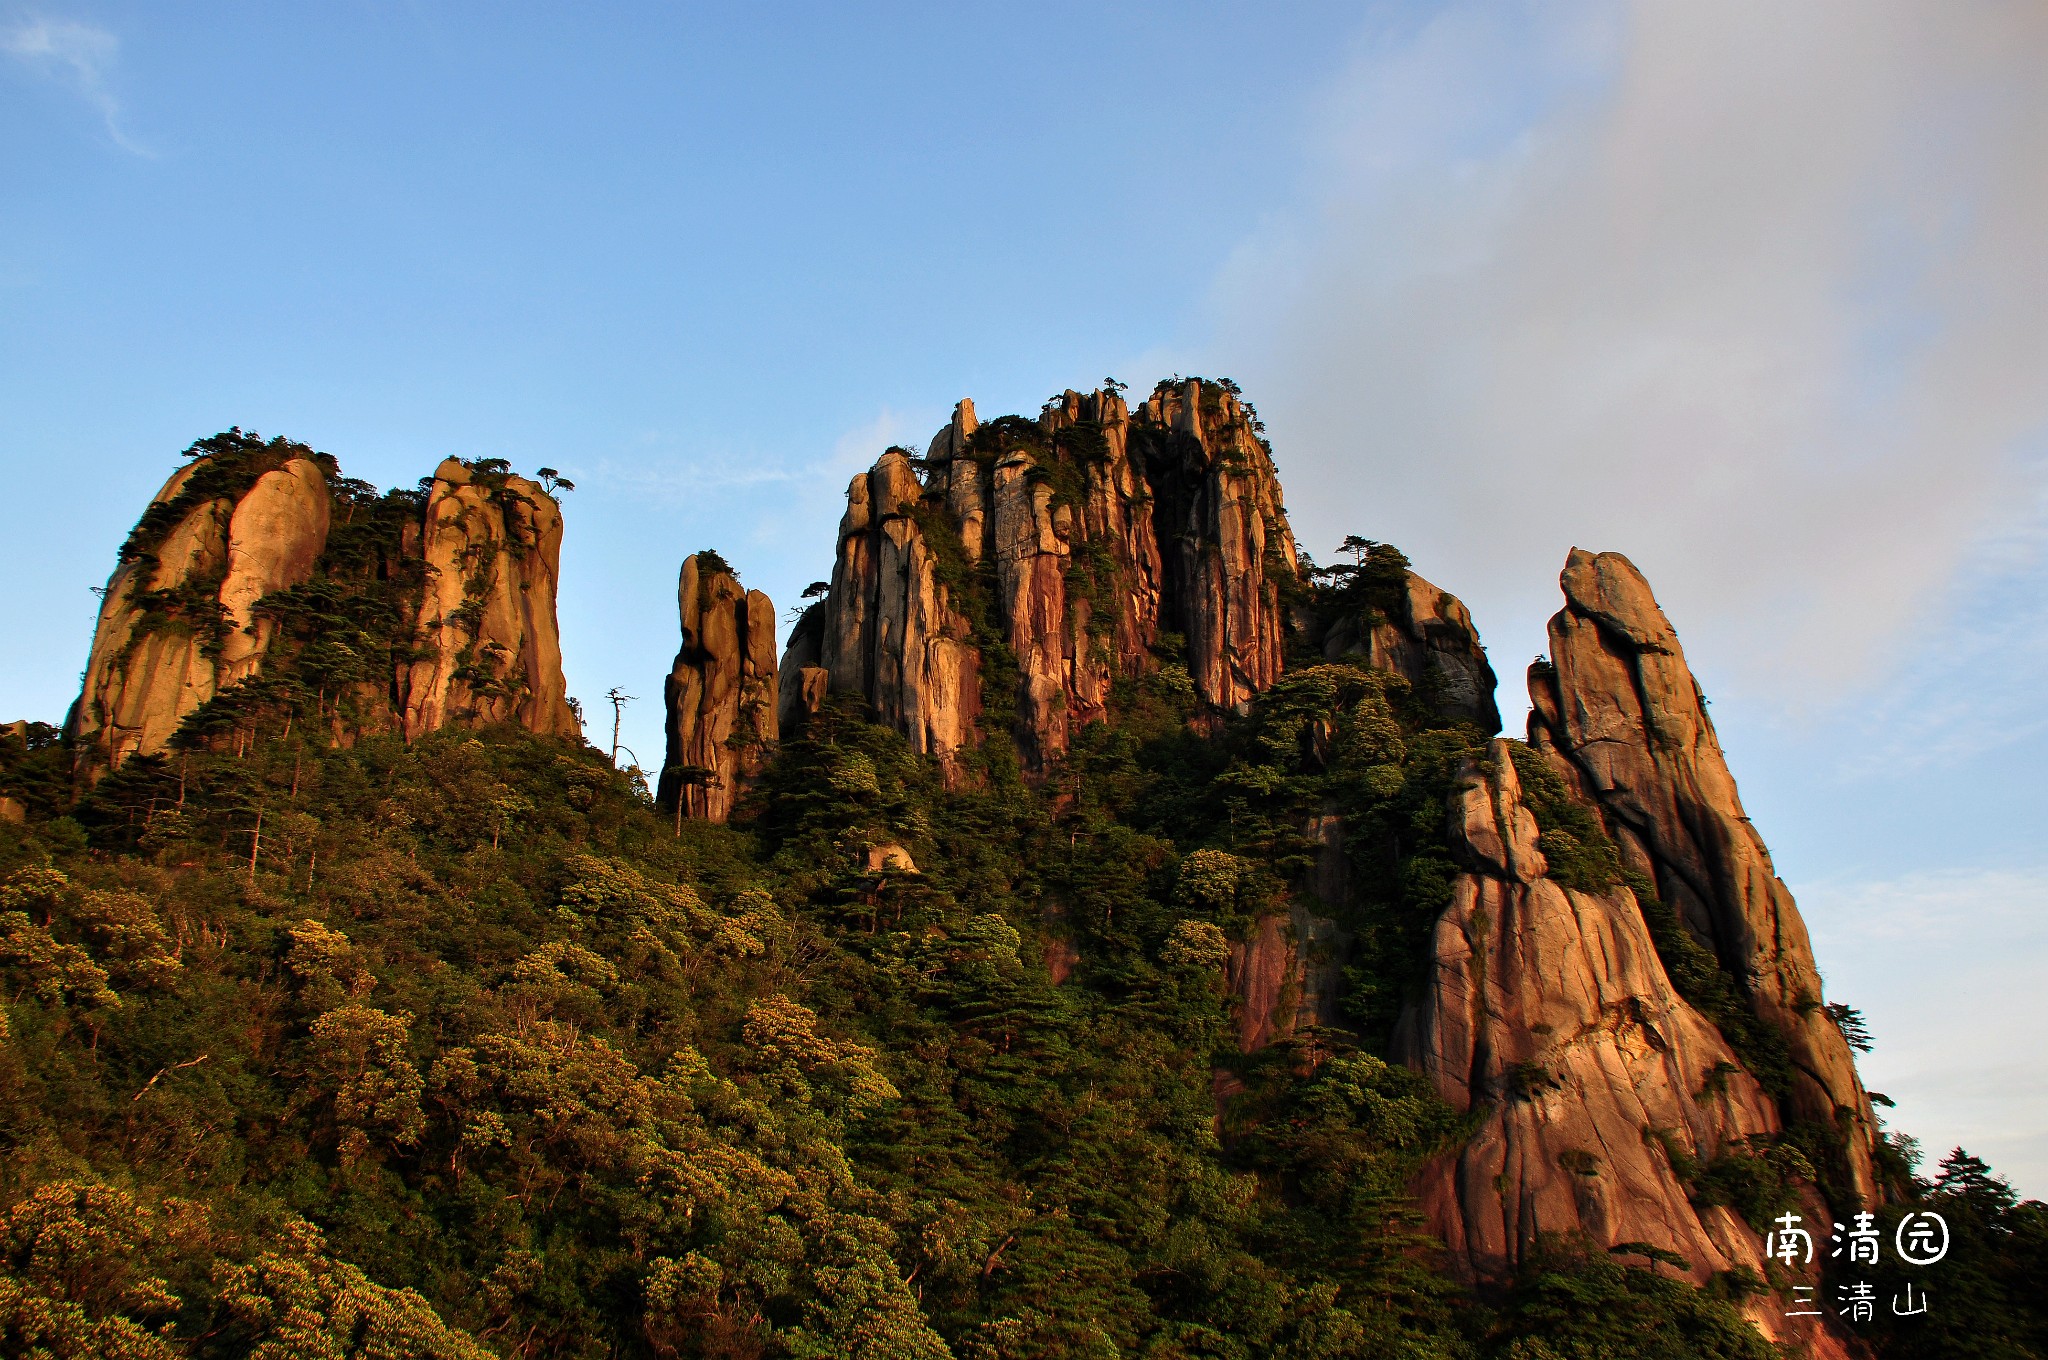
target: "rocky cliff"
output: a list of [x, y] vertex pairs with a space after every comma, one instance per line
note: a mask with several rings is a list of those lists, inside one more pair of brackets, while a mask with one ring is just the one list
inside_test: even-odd
[[1397, 1054], [1428, 1076], [1455, 1110], [1485, 1112], [1480, 1128], [1463, 1148], [1433, 1164], [1420, 1185], [1423, 1205], [1467, 1276], [1506, 1278], [1543, 1233], [1587, 1233], [1601, 1246], [1645, 1241], [1680, 1254], [1700, 1281], [1736, 1264], [1763, 1271], [1758, 1237], [1725, 1207], [1696, 1209], [1673, 1165], [1703, 1164], [1780, 1129], [1775, 1109], [1712, 1024], [1676, 993], [1628, 887], [1582, 892], [1551, 879], [1507, 740], [1495, 739], [1484, 762], [1467, 767], [1465, 788], [1451, 809], [1452, 835], [1468, 866], [1455, 883], [1453, 906], [1436, 923], [1428, 987], [1397, 1037]]
[[1387, 588], [1373, 592], [1378, 601], [1335, 612], [1323, 625], [1321, 651], [1328, 660], [1349, 660], [1405, 676], [1444, 716], [1473, 723], [1490, 735], [1501, 727], [1495, 696], [1497, 682], [1468, 609], [1458, 599], [1404, 566]]
[[748, 781], [758, 775], [778, 736], [778, 692], [774, 605], [763, 592], [744, 590], [728, 566], [714, 554], [692, 554], [684, 559], [677, 587], [682, 643], [665, 686], [666, 756], [658, 787], [658, 804], [697, 819], [724, 823]]
[[1760, 1021], [1782, 1036], [1791, 1056], [1789, 1115], [1842, 1131], [1847, 1176], [1860, 1200], [1877, 1199], [1871, 1156], [1877, 1127], [1843, 1033], [1824, 1008], [1821, 982], [1801, 915], [1743, 807], [1679, 640], [1640, 572], [1621, 554], [1572, 550], [1560, 580], [1567, 604], [1550, 622], [1551, 664], [1532, 668], [1530, 742], [1564, 760], [1596, 801], [1628, 867], [1646, 876], [1693, 934], [1712, 949]]
[[271, 641], [271, 624], [252, 613], [258, 599], [309, 579], [326, 542], [330, 516], [327, 476], [312, 450], [278, 440], [264, 444], [233, 433], [195, 446], [194, 459], [165, 482], [125, 546], [104, 593], [81, 692], [68, 728], [96, 768], [117, 768], [129, 755], [159, 751], [186, 718], [224, 687], [255, 674]]
[[1250, 412], [1229, 389], [1192, 379], [1161, 386], [1134, 412], [1116, 390], [1064, 393], [1032, 420], [1011, 416], [984, 424], [965, 400], [918, 467], [904, 450], [892, 450], [850, 486], [831, 586], [817, 625], [818, 661], [831, 690], [861, 694], [881, 717], [952, 769], [960, 752], [980, 745], [990, 719], [1007, 724], [1029, 769], [1042, 770], [1066, 751], [1072, 730], [1105, 714], [1111, 681], [1155, 669], [1161, 657], [1186, 666], [1200, 702], [1212, 713], [1236, 709], [1279, 675], [1287, 637], [1283, 591], [1297, 579], [1296, 555], [1273, 465]]
[[408, 739], [451, 723], [516, 722], [535, 732], [576, 736], [581, 728], [568, 706], [555, 608], [562, 530], [559, 506], [537, 483], [450, 458], [438, 467], [427, 496], [421, 542], [428, 578], [417, 621], [427, 655], [406, 670], [399, 687], [404, 731]]
[[228, 732], [243, 742], [264, 722], [319, 724], [340, 742], [366, 731], [402, 730], [409, 738], [450, 723], [517, 722], [534, 731], [570, 735], [581, 730], [566, 701], [555, 612], [561, 529], [559, 507], [541, 487], [492, 463], [443, 462], [426, 493], [386, 493], [343, 478], [333, 458], [282, 439], [266, 441], [235, 431], [193, 445], [188, 463], [156, 495], [127, 541], [103, 598], [81, 694], [67, 725], [82, 773], [89, 779], [134, 755], [159, 753], [194, 715], [208, 740]]

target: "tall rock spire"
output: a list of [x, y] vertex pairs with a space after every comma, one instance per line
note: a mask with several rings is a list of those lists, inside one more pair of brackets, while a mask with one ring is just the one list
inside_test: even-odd
[[451, 457], [438, 466], [428, 493], [421, 544], [428, 580], [417, 618], [427, 655], [400, 672], [400, 706], [407, 739], [444, 726], [515, 722], [537, 733], [578, 736], [581, 728], [567, 703], [556, 612], [556, 595], [563, 525], [558, 503], [539, 485], [490, 463], [467, 464]]
[[697, 553], [683, 559], [677, 596], [683, 641], [665, 686], [667, 751], [656, 798], [660, 804], [695, 819], [724, 823], [747, 782], [759, 773], [779, 734], [774, 605], [764, 592], [744, 590], [728, 566], [714, 554]]
[[1871, 1162], [1877, 1127], [1845, 1038], [1823, 1007], [1822, 986], [1802, 917], [1744, 809], [1678, 637], [1637, 569], [1621, 554], [1572, 550], [1560, 579], [1567, 605], [1550, 621], [1551, 665], [1531, 667], [1530, 742], [1565, 759], [1596, 800], [1628, 866], [1648, 876], [1688, 929], [1711, 949], [1741, 989], [1756, 1017], [1784, 1036], [1793, 1066], [1788, 1114], [1840, 1131], [1853, 1192], [1866, 1203], [1877, 1196]]

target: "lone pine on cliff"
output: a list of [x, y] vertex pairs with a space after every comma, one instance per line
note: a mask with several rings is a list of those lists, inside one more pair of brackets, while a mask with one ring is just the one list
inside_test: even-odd
[[[1353, 539], [1328, 568], [1300, 552], [1258, 415], [1230, 383], [1174, 379], [1133, 405], [1115, 385], [986, 422], [966, 400], [924, 450], [891, 449], [851, 484], [825, 581], [777, 648], [775, 605], [712, 550], [681, 559], [666, 757], [652, 793], [585, 743], [563, 680], [555, 604], [563, 524], [556, 477], [450, 458], [414, 489], [379, 493], [309, 447], [234, 431], [196, 444], [119, 551], [70, 719], [0, 731], [0, 1350], [53, 1355], [1636, 1356], [2042, 1355], [2043, 1216], [1960, 1150], [1923, 1183], [1856, 1076], [1854, 1011], [1827, 1003], [1799, 912], [1747, 818], [1673, 627], [1625, 556], [1571, 551], [1524, 742], [1500, 736], [1495, 678], [1468, 611], [1387, 545]], [[1948, 1215], [1971, 1312], [1852, 1325], [1787, 1307], [1843, 1283], [1837, 1266], [1772, 1259], [1761, 1235], [1788, 1212], [1811, 1224], [1936, 1205]]]

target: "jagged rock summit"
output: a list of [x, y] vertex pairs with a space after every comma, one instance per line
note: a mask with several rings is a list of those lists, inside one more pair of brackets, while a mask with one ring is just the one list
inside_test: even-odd
[[829, 594], [794, 634], [783, 687], [794, 694], [806, 668], [823, 671], [826, 691], [859, 694], [885, 720], [953, 772], [995, 721], [1011, 729], [1028, 768], [1041, 771], [1066, 752], [1074, 728], [1103, 717], [1112, 680], [1155, 670], [1163, 634], [1184, 638], [1186, 668], [1199, 700], [1211, 711], [1231, 711], [1271, 685], [1280, 672], [1287, 629], [1285, 593], [1299, 565], [1280, 486], [1254, 414], [1229, 386], [1189, 379], [1162, 384], [1134, 411], [1117, 389], [1064, 393], [1032, 420], [1010, 416], [983, 424], [965, 400], [919, 464], [895, 449], [850, 485]]
[[[104, 594], [81, 692], [66, 726], [87, 780], [135, 756], [159, 754], [183, 731], [197, 739], [250, 740], [261, 723], [318, 722], [339, 742], [366, 731], [397, 730], [410, 738], [443, 726], [514, 722], [536, 732], [578, 735], [562, 672], [555, 602], [562, 528], [559, 505], [547, 490], [495, 461], [445, 460], [422, 492], [385, 493], [343, 477], [334, 458], [282, 439], [265, 441], [237, 430], [194, 444], [189, 462], [166, 482], [131, 533]], [[281, 647], [289, 664], [271, 665]]]

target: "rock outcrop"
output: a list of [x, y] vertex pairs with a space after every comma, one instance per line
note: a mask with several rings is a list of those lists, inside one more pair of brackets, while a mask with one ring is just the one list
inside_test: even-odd
[[1179, 384], [1161, 383], [1137, 414], [1135, 423], [1153, 503], [1154, 532], [1165, 564], [1163, 617], [1186, 637], [1188, 666], [1198, 697], [1215, 709], [1236, 709], [1274, 683], [1284, 664], [1286, 620], [1280, 589], [1298, 573], [1298, 556], [1270, 452], [1259, 435], [1254, 414], [1228, 389], [1190, 378]]
[[1338, 1008], [1350, 939], [1330, 914], [1344, 909], [1349, 866], [1344, 853], [1343, 819], [1328, 807], [1308, 822], [1305, 835], [1317, 845], [1315, 867], [1281, 910], [1270, 910], [1258, 917], [1247, 940], [1231, 942], [1226, 972], [1227, 985], [1236, 1002], [1236, 1038], [1240, 1052], [1251, 1053], [1309, 1028], [1342, 1024]]
[[[81, 694], [68, 721], [82, 776], [90, 780], [134, 755], [161, 752], [193, 713], [209, 708], [201, 722], [248, 736], [253, 716], [291, 708], [294, 693], [312, 696], [300, 718], [327, 727], [338, 742], [371, 731], [403, 730], [408, 739], [450, 723], [518, 722], [536, 731], [574, 736], [581, 729], [566, 700], [554, 609], [562, 521], [556, 504], [538, 485], [489, 465], [444, 461], [420, 512], [403, 497], [380, 498], [362, 483], [341, 482], [333, 459], [282, 439], [264, 441], [236, 430], [195, 444], [190, 461], [159, 490], [128, 540], [103, 598]], [[317, 680], [293, 671], [306, 634], [279, 652], [279, 597], [324, 577], [316, 605], [301, 600], [289, 607], [347, 611], [368, 582], [383, 593], [347, 656], [358, 667], [337, 682], [330, 653]], [[349, 540], [335, 526], [368, 505], [393, 529], [388, 541]], [[423, 600], [411, 593], [417, 567], [397, 570], [404, 561], [426, 566]], [[368, 660], [381, 647], [402, 657], [389, 669]], [[343, 722], [336, 693], [347, 693], [351, 721]], [[250, 685], [273, 670], [281, 684]], [[427, 656], [414, 660], [414, 641], [425, 642]]]
[[1646, 875], [1694, 935], [1708, 944], [1741, 988], [1757, 1017], [1784, 1035], [1794, 1068], [1788, 1113], [1842, 1131], [1854, 1193], [1867, 1203], [1877, 1198], [1871, 1153], [1878, 1129], [1846, 1040], [1824, 1009], [1821, 982], [1801, 915], [1745, 813], [1696, 682], [1674, 631], [1640, 572], [1621, 554], [1572, 550], [1561, 578], [1567, 606], [1550, 621], [1551, 665], [1531, 667], [1530, 744], [1559, 755], [1596, 800], [1628, 866]]
[[400, 676], [399, 703], [407, 740], [451, 724], [479, 726], [512, 721], [538, 733], [577, 736], [581, 728], [567, 701], [555, 611], [563, 521], [556, 501], [535, 482], [448, 458], [437, 468], [428, 495], [420, 544], [427, 568], [427, 581], [417, 620], [426, 654]]
[[[1191, 380], [1162, 386], [1134, 413], [1115, 390], [1061, 394], [1034, 422], [1011, 416], [984, 425], [966, 400], [931, 442], [923, 481], [906, 453], [894, 449], [850, 485], [832, 583], [819, 623], [818, 663], [833, 691], [858, 693], [885, 720], [952, 770], [960, 751], [981, 744], [987, 713], [1015, 713], [1011, 728], [1028, 768], [1041, 771], [1065, 752], [1074, 729], [1105, 714], [1112, 680], [1153, 670], [1163, 635], [1179, 633], [1197, 698], [1212, 713], [1240, 706], [1280, 674], [1286, 635], [1281, 583], [1298, 570], [1276, 475], [1251, 414], [1229, 389]], [[1000, 644], [1017, 673], [1000, 694], [984, 692], [990, 644]]]
[[758, 775], [779, 735], [774, 605], [764, 592], [744, 590], [726, 565], [711, 554], [692, 554], [683, 560], [677, 593], [683, 641], [665, 686], [667, 749], [656, 800], [694, 819], [725, 822], [748, 781]]
[[1495, 696], [1497, 681], [1468, 609], [1457, 598], [1409, 570], [1403, 587], [1390, 602], [1393, 608], [1362, 615], [1348, 615], [1330, 623], [1323, 635], [1322, 652], [1331, 661], [1355, 658], [1366, 666], [1392, 671], [1408, 678], [1425, 700], [1446, 717], [1472, 722], [1491, 735], [1501, 727]]
[[117, 768], [129, 755], [161, 751], [185, 718], [227, 685], [256, 673], [271, 640], [269, 623], [252, 613], [262, 596], [309, 580], [330, 528], [326, 475], [308, 449], [249, 441], [226, 450], [230, 457], [202, 454], [167, 481], [129, 541], [103, 597], [80, 698], [68, 724], [95, 769]]
[[1466, 768], [1466, 787], [1451, 809], [1451, 838], [1470, 866], [1456, 881], [1453, 903], [1436, 924], [1429, 985], [1396, 1034], [1397, 1055], [1428, 1076], [1453, 1109], [1486, 1111], [1485, 1119], [1466, 1146], [1431, 1163], [1418, 1182], [1420, 1201], [1463, 1272], [1473, 1278], [1507, 1279], [1541, 1233], [1587, 1234], [1600, 1246], [1641, 1241], [1684, 1256], [1697, 1280], [1739, 1264], [1762, 1273], [1762, 1243], [1729, 1209], [1694, 1207], [1673, 1168], [1674, 1154], [1703, 1164], [1749, 1139], [1778, 1132], [1776, 1110], [1712, 1024], [1677, 995], [1629, 889], [1584, 893], [1552, 880], [1505, 740], [1495, 740], [1484, 765]]

